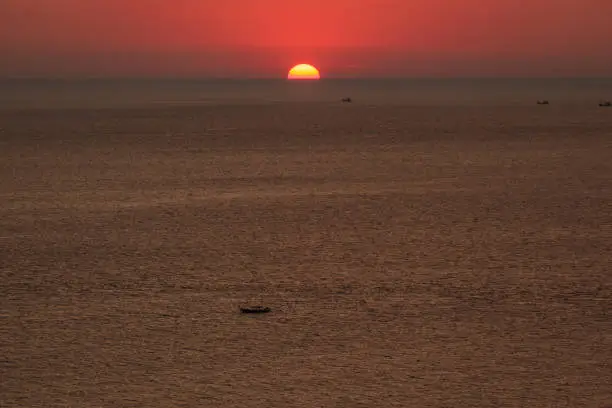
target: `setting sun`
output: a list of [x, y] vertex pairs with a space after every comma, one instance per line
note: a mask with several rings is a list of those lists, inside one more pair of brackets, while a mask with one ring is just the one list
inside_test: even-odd
[[306, 79], [315, 80], [320, 79], [320, 74], [317, 68], [309, 64], [299, 64], [290, 69], [288, 75], [288, 79], [292, 79], [301, 80]]

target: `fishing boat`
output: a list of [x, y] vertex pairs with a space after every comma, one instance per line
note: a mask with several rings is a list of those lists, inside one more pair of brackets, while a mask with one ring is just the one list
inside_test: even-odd
[[250, 306], [246, 307], [240, 307], [240, 311], [241, 313], [250, 314], [256, 314], [267, 313], [271, 311], [271, 308], [262, 306]]

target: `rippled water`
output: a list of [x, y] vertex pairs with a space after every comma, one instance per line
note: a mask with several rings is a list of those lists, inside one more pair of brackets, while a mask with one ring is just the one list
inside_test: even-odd
[[[612, 403], [611, 237], [612, 111], [590, 105], [467, 105], [364, 104], [358, 99], [354, 104], [319, 102], [168, 105], [98, 109], [4, 109], [0, 111], [0, 300], [0, 405], [4, 407], [235, 407], [599, 407]], [[265, 315], [240, 315], [239, 305], [268, 305], [273, 311]]]

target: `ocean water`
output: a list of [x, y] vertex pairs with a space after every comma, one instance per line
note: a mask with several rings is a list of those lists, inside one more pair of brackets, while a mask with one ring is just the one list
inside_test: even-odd
[[[322, 81], [318, 83], [291, 83], [284, 81], [4, 81], [0, 98], [0, 407], [603, 407], [612, 405], [612, 112], [596, 103], [611, 96], [609, 80], [415, 80], [411, 81]], [[273, 310], [266, 315], [242, 315], [239, 306], [266, 305]], [[550, 99], [550, 106], [535, 105], [536, 99]], [[354, 104], [340, 103], [344, 96], [354, 97]]]
[[118, 79], [64, 80], [41, 80], [29, 79], [0, 81], [0, 108], [31, 107], [45, 108], [52, 107], [113, 107], [142, 106], [160, 104], [211, 104], [307, 102], [335, 102], [344, 97], [350, 97], [362, 104], [386, 105], [391, 104], [432, 106], [501, 105], [529, 105], [540, 99], [547, 99], [554, 103], [570, 105], [595, 103], [612, 98], [612, 79], [492, 79], [373, 79], [369, 80], [331, 79], [298, 82], [281, 79], [255, 80], [190, 80]]

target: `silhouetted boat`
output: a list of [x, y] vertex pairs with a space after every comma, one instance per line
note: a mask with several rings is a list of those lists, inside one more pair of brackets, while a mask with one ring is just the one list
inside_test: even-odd
[[240, 309], [241, 313], [250, 314], [255, 314], [259, 313], [259, 314], [263, 313], [267, 313], [271, 311], [271, 308], [262, 306], [250, 306], [248, 307], [240, 307]]
[[345, 98], [344, 98], [340, 101], [347, 103], [351, 103], [352, 101], [353, 100], [349, 97]]
[[549, 101], [547, 100], [538, 100], [537, 103], [539, 105], [549, 105]]
[[601, 107], [610, 107], [612, 106], [612, 102], [608, 101], [604, 101], [606, 102], [600, 102], [599, 105]]

